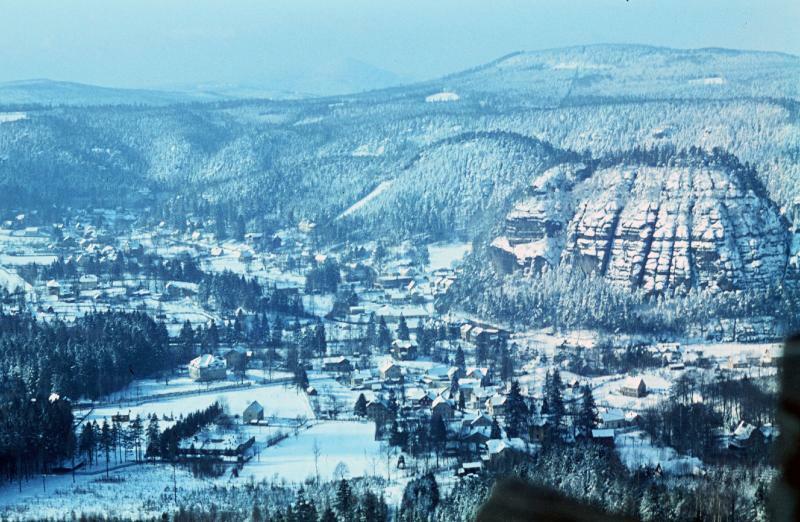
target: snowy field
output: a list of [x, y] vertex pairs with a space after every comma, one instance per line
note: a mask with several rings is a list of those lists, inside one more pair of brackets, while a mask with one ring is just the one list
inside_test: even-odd
[[655, 468], [659, 464], [665, 473], [683, 475], [692, 473], [696, 468], [702, 468], [702, 463], [698, 458], [680, 455], [671, 447], [654, 447], [649, 437], [644, 431], [633, 431], [617, 434], [615, 438], [615, 446], [622, 462], [631, 470], [636, 470], [644, 466]]
[[32, 254], [16, 255], [0, 254], [0, 265], [9, 266], [22, 266], [30, 264], [45, 265], [49, 265], [57, 261], [58, 257], [54, 255], [46, 254]]
[[292, 385], [287, 386], [276, 384], [264, 386], [253, 386], [235, 390], [199, 392], [195, 394], [164, 399], [121, 408], [114, 405], [96, 408], [88, 415], [88, 420], [95, 420], [99, 422], [118, 413], [130, 413], [132, 417], [138, 414], [144, 417], [154, 413], [160, 417], [174, 418], [207, 408], [216, 401], [228, 407], [231, 414], [238, 415], [253, 401], [257, 401], [264, 407], [265, 418], [275, 417], [293, 419], [300, 417], [310, 419], [314, 417], [305, 393], [301, 393]]
[[626, 375], [620, 375], [619, 378], [606, 380], [595, 388], [590, 384], [593, 388], [593, 392], [598, 405], [626, 410], [634, 410], [638, 411], [655, 406], [661, 401], [667, 398], [671, 381], [659, 374], [649, 372], [636, 376], [644, 379], [648, 392], [646, 396], [639, 398], [622, 395], [620, 388], [627, 377]]
[[436, 243], [428, 246], [430, 261], [429, 268], [431, 271], [439, 269], [451, 268], [454, 263], [460, 261], [472, 248], [471, 243]]
[[[171, 466], [159, 465], [135, 465], [110, 474], [112, 481], [106, 481], [103, 467], [90, 475], [77, 474], [74, 484], [71, 475], [49, 476], [45, 484], [46, 491], [40, 478], [23, 483], [21, 493], [17, 484], [3, 486], [0, 490], [0, 518], [15, 520], [23, 520], [35, 517], [69, 518], [72, 513], [99, 514], [105, 516], [112, 514], [139, 517], [160, 515], [164, 510], [172, 509], [171, 500], [172, 496], [173, 470]], [[178, 467], [175, 472], [179, 495], [181, 491], [209, 487], [210, 481], [193, 477], [189, 471]]]
[[[318, 468], [321, 480], [333, 479], [336, 466], [343, 462], [347, 467], [349, 477], [386, 474], [386, 455], [381, 450], [381, 443], [374, 440], [374, 424], [370, 422], [346, 421], [326, 421], [315, 425], [309, 429], [300, 431], [299, 436], [291, 436], [277, 445], [262, 451], [257, 460], [253, 459], [243, 469], [241, 477], [252, 477], [257, 480], [279, 478], [292, 482], [300, 482], [315, 475]], [[315, 444], [319, 451], [319, 458], [315, 461], [314, 450]]]
[[[195, 381], [187, 375], [171, 377], [167, 383], [162, 379], [144, 379], [135, 381], [124, 388], [105, 397], [102, 402], [127, 401], [136, 400], [140, 398], [158, 396], [166, 394], [198, 392], [196, 393], [208, 393], [218, 388], [239, 384], [239, 380], [230, 374], [227, 380], [214, 381], [206, 383]], [[263, 378], [261, 372], [257, 375], [249, 375], [245, 382], [250, 382], [254, 384], [253, 379], [260, 382]]]

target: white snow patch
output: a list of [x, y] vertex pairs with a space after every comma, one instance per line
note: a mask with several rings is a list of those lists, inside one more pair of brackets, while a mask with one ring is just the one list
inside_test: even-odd
[[468, 242], [464, 243], [444, 243], [432, 244], [428, 246], [429, 257], [430, 261], [429, 268], [432, 271], [440, 269], [445, 269], [452, 268], [453, 264], [463, 259], [466, 254], [472, 250], [472, 244]]
[[[288, 481], [299, 482], [316, 475], [317, 469], [322, 480], [331, 480], [335, 469], [339, 463], [343, 463], [348, 467], [350, 477], [367, 476], [382, 476], [386, 474], [386, 457], [382, 452], [381, 443], [374, 440], [374, 424], [370, 422], [344, 421], [331, 421], [317, 424], [309, 429], [289, 438], [275, 446], [263, 450], [259, 457], [250, 461], [244, 468], [241, 477], [253, 477], [257, 480], [277, 476]], [[314, 451], [315, 445], [320, 455], [315, 459]]]
[[337, 219], [343, 218], [356, 212], [389, 188], [393, 185], [394, 180], [387, 180], [381, 182], [368, 194], [339, 215]]
[[726, 81], [723, 77], [717, 76], [712, 77], [700, 78], [689, 80], [689, 84], [708, 85], [722, 85], [726, 83]]
[[4, 123], [8, 123], [16, 121], [25, 119], [27, 118], [27, 114], [23, 112], [4, 112], [0, 114], [0, 124]]
[[430, 95], [425, 98], [425, 103], [447, 102], [458, 101], [460, 98], [458, 94], [454, 92], [446, 91]]
[[385, 151], [385, 145], [382, 144], [377, 146], [373, 147], [367, 144], [362, 144], [355, 149], [352, 153], [352, 156], [357, 157], [375, 157], [383, 155]]

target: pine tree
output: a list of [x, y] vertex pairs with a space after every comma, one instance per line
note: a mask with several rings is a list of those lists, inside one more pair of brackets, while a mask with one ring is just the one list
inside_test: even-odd
[[387, 325], [383, 316], [380, 316], [378, 326], [378, 345], [383, 349], [389, 348], [392, 342], [392, 337]]
[[466, 363], [465, 356], [464, 352], [461, 346], [459, 345], [456, 351], [455, 360], [455, 366], [465, 372], [466, 367]]
[[195, 334], [190, 322], [186, 319], [181, 329], [179, 336], [179, 342], [181, 346], [181, 354], [182, 358], [187, 359], [191, 358], [194, 354], [195, 338]]
[[141, 452], [141, 443], [144, 429], [141, 417], [137, 414], [135, 418], [130, 421], [128, 429], [130, 440], [135, 452], [135, 460], [141, 460], [140, 450]]
[[304, 488], [301, 486], [297, 494], [297, 498], [295, 504], [294, 514], [295, 518], [298, 522], [316, 522], [317, 518], [317, 511], [314, 505], [305, 498], [304, 492]]
[[367, 403], [364, 393], [360, 393], [355, 404], [354, 409], [354, 414], [359, 417], [366, 417], [367, 413], [366, 407]]
[[81, 452], [87, 456], [90, 467], [93, 462], [94, 449], [96, 444], [93, 427], [91, 423], [87, 422], [83, 426], [81, 433], [79, 437], [78, 446]]
[[579, 410], [576, 424], [582, 430], [585, 435], [589, 435], [594, 427], [595, 428], [599, 420], [595, 401], [591, 389], [588, 385], [584, 385], [582, 389], [581, 406]]
[[109, 426], [108, 422], [104, 419], [101, 429], [100, 436], [100, 445], [103, 450], [105, 454], [106, 468], [106, 476], [108, 479], [109, 473], [109, 464], [111, 448], [113, 443], [110, 426]]
[[492, 421], [490, 435], [490, 439], [502, 439], [502, 432], [498, 422], [497, 422], [496, 418], [492, 418]]
[[277, 316], [273, 325], [271, 342], [274, 347], [280, 347], [282, 342], [283, 336], [283, 332], [284, 324], [280, 317], [281, 316]]
[[337, 488], [336, 499], [336, 509], [339, 516], [344, 520], [348, 520], [351, 514], [354, 504], [354, 499], [352, 491], [347, 480], [343, 478], [341, 479]]
[[430, 520], [431, 515], [435, 510], [439, 503], [439, 490], [434, 474], [429, 472], [421, 477], [410, 481], [406, 486], [400, 506], [399, 519], [403, 522], [422, 522]]
[[557, 369], [550, 375], [549, 384], [546, 383], [549, 406], [553, 421], [553, 426], [557, 432], [561, 430], [565, 412], [565, 408], [562, 393], [562, 382], [560, 373]]
[[362, 498], [362, 502], [359, 508], [359, 522], [386, 522], [388, 515], [388, 509], [384, 500], [370, 491], [367, 491]]
[[397, 339], [402, 340], [406, 340], [406, 341], [410, 339], [410, 333], [405, 319], [402, 313], [401, 314], [399, 320], [397, 331]]
[[512, 381], [511, 387], [508, 395], [506, 399], [506, 431], [509, 437], [518, 437], [524, 434], [527, 428], [529, 410], [522, 396], [520, 387], [518, 381]]
[[374, 313], [371, 313], [367, 324], [364, 342], [365, 343], [364, 350], [365, 354], [370, 346], [378, 345], [379, 342], [377, 331], [376, 317]]
[[158, 416], [154, 413], [150, 418], [147, 428], [146, 438], [147, 438], [146, 456], [151, 459], [157, 457], [159, 454], [159, 444], [160, 430]]

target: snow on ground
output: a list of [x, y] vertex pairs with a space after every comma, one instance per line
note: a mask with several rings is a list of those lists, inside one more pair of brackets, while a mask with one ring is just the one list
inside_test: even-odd
[[20, 120], [26, 119], [28, 115], [24, 112], [4, 112], [0, 114], [0, 124], [4, 123], [8, 123]]
[[240, 415], [252, 401], [257, 400], [265, 409], [265, 418], [276, 417], [294, 419], [298, 417], [314, 418], [307, 396], [291, 385], [287, 386], [276, 384], [263, 386], [252, 386], [240, 389], [223, 391], [211, 391], [147, 402], [143, 404], [120, 407], [116, 405], [104, 406], [94, 409], [87, 419], [101, 421], [118, 413], [129, 413], [133, 416], [138, 414], [144, 417], [154, 413], [160, 417], [164, 416], [177, 418], [181, 414], [183, 415], [206, 408], [216, 401], [227, 405], [231, 414]]
[[701, 352], [710, 357], [715, 357], [726, 358], [732, 356], [745, 355], [750, 356], [759, 357], [766, 352], [774, 356], [779, 356], [782, 352], [782, 343], [713, 343], [711, 344], [686, 344], [681, 347], [688, 352]]
[[[300, 431], [297, 436], [291, 436], [277, 445], [263, 450], [257, 458], [247, 463], [239, 476], [244, 477], [253, 477], [257, 480], [279, 477], [292, 482], [300, 482], [311, 476], [315, 476], [317, 466], [321, 480], [329, 480], [333, 478], [334, 470], [340, 462], [346, 463], [350, 477], [386, 474], [386, 456], [381, 450], [381, 443], [374, 440], [374, 424], [370, 422], [346, 421], [326, 421], [315, 425], [309, 429]], [[319, 449], [319, 458], [315, 467], [314, 445]]]
[[[17, 484], [4, 485], [0, 490], [0, 516], [4, 519], [28, 519], [34, 517], [68, 518], [72, 512], [89, 514], [94, 513], [106, 516], [110, 514], [125, 515], [134, 518], [160, 515], [160, 513], [173, 507], [170, 502], [159, 502], [161, 495], [172, 498], [173, 468], [165, 465], [136, 465], [111, 473], [112, 481], [105, 481], [104, 465], [93, 475], [76, 475], [74, 484], [71, 475], [49, 476], [46, 481], [46, 492], [40, 477], [23, 483], [21, 493]], [[182, 490], [208, 487], [207, 481], [193, 477], [189, 471], [178, 466], [175, 471], [179, 496]], [[142, 507], [147, 500], [151, 509]]]
[[0, 265], [9, 266], [21, 266], [35, 263], [39, 265], [49, 265], [57, 261], [58, 257], [54, 255], [46, 254], [32, 254], [16, 255], [0, 254]]
[[428, 245], [428, 249], [430, 261], [429, 268], [431, 271], [445, 268], [451, 268], [454, 262], [460, 261], [466, 254], [472, 250], [472, 244], [468, 243], [440, 243]]
[[384, 154], [385, 150], [385, 145], [381, 144], [376, 146], [371, 146], [367, 144], [362, 144], [355, 149], [352, 153], [352, 156], [357, 157], [371, 157], [380, 156]]
[[648, 392], [646, 396], [639, 398], [622, 395], [620, 388], [628, 375], [620, 375], [613, 379], [604, 380], [600, 385], [592, 390], [598, 405], [627, 410], [641, 410], [655, 406], [659, 402], [667, 397], [671, 383], [668, 379], [661, 375], [654, 373], [645, 373], [637, 376], [644, 379]]
[[315, 294], [303, 294], [302, 298], [304, 309], [309, 312], [320, 317], [324, 316], [333, 309], [335, 294], [325, 294], [321, 295]]
[[11, 293], [13, 293], [20, 290], [29, 296], [33, 294], [33, 288], [17, 274], [0, 266], [0, 288], [4, 288]]
[[702, 463], [698, 458], [680, 455], [671, 447], [657, 447], [653, 445], [649, 436], [642, 430], [616, 434], [615, 446], [622, 462], [631, 470], [635, 470], [644, 466], [655, 467], [659, 464], [665, 473], [682, 475], [690, 473], [696, 468], [702, 467]]
[[430, 95], [425, 98], [425, 103], [450, 102], [457, 101], [461, 98], [457, 93], [448, 91], [444, 91]]
[[337, 219], [343, 218], [356, 212], [378, 196], [392, 186], [394, 180], [386, 180], [379, 183], [372, 191], [343, 212], [339, 215]]
[[716, 76], [710, 77], [694, 79], [689, 80], [689, 84], [712, 85], [722, 85], [726, 83], [726, 81], [723, 77]]
[[[207, 393], [217, 388], [239, 384], [239, 380], [232, 375], [226, 380], [215, 381], [206, 383], [196, 381], [185, 375], [170, 378], [167, 384], [163, 379], [144, 379], [135, 381], [124, 388], [105, 397], [102, 402], [127, 401], [135, 400], [139, 398], [157, 396], [167, 394], [192, 392]], [[260, 373], [250, 375], [251, 369], [248, 373], [248, 380], [253, 379], [260, 381], [264, 378]]]

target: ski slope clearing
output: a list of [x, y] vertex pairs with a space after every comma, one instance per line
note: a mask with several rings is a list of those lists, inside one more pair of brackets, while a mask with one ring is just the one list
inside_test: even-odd
[[381, 182], [368, 194], [339, 215], [337, 219], [341, 219], [350, 215], [356, 212], [392, 186], [394, 180], [387, 180]]

